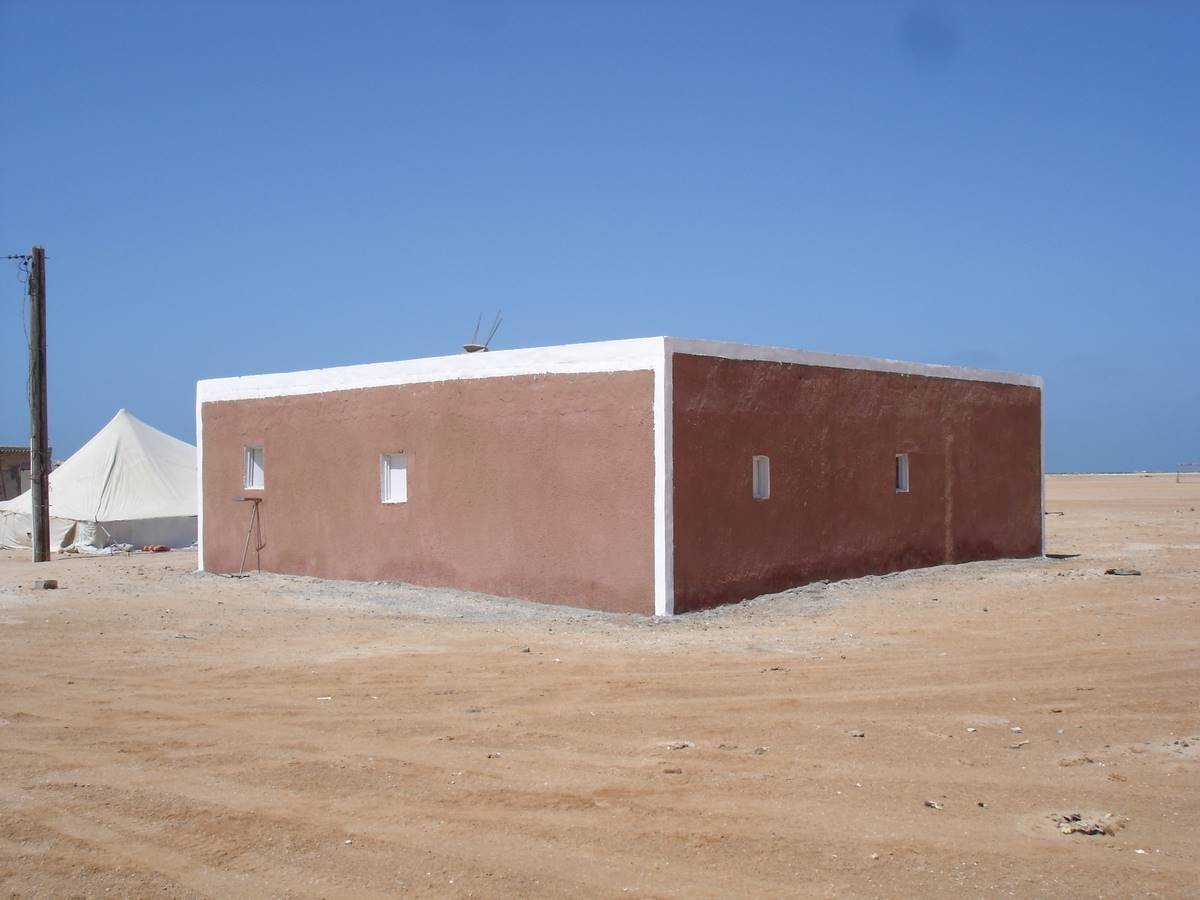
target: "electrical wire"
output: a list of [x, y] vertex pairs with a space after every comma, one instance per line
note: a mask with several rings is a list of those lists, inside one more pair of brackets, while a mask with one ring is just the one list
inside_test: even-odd
[[[23, 286], [21, 309], [22, 326], [27, 348], [32, 352], [32, 339], [30, 334], [27, 308], [32, 302], [28, 295], [28, 286], [32, 256], [28, 254], [13, 254], [2, 257], [17, 262], [17, 279]], [[32, 407], [33, 397], [33, 355], [30, 351], [28, 358], [26, 385], [26, 402]]]

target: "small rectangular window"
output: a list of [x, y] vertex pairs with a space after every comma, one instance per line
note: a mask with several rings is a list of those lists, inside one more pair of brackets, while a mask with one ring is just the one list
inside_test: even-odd
[[897, 454], [895, 458], [895, 489], [897, 493], [909, 492], [909, 459], [907, 454]]
[[752, 461], [752, 498], [762, 500], [768, 499], [770, 495], [770, 465], [769, 458], [765, 456], [753, 456]]
[[265, 489], [264, 450], [260, 447], [246, 447], [244, 462], [244, 488], [252, 490], [260, 490]]
[[394, 453], [386, 453], [381, 455], [381, 500], [385, 503], [402, 503], [407, 502], [407, 468], [406, 455], [403, 451]]

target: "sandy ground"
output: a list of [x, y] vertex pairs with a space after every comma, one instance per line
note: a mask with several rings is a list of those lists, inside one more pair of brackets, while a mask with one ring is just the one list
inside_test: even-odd
[[[195, 573], [191, 553], [27, 563], [25, 554], [0, 553], [0, 881], [3, 896], [370, 896], [374, 895], [827, 896], [967, 895], [1196, 896], [1200, 881], [1200, 483], [1176, 485], [1173, 476], [1064, 476], [1048, 481], [1048, 550], [1078, 558], [973, 564], [817, 586], [666, 622], [599, 614], [395, 585], [354, 585], [263, 575], [240, 581]], [[1053, 817], [1073, 813], [1111, 823], [1113, 835], [1063, 835]], [[58, 591], [30, 591], [34, 577], [59, 578]], [[1136, 566], [1141, 577], [1105, 576], [1110, 566]]]

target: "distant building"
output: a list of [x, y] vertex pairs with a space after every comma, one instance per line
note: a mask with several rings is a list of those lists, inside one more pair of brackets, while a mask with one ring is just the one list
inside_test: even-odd
[[29, 446], [0, 446], [0, 501], [12, 499], [29, 489], [30, 481], [31, 452]]
[[[952, 562], [1042, 554], [1043, 384], [1039, 377], [714, 342], [651, 338], [465, 355], [199, 382], [196, 396], [201, 476], [200, 567], [217, 572], [236, 571], [249, 547], [248, 568], [342, 579], [407, 581], [607, 610], [670, 615], [813, 582]], [[257, 501], [260, 527], [250, 544], [251, 507]]]
[[[15, 498], [29, 489], [31, 482], [31, 454], [29, 446], [0, 446], [0, 502]], [[51, 472], [61, 464], [61, 460], [51, 460]], [[52, 453], [52, 448], [48, 448], [48, 453]]]

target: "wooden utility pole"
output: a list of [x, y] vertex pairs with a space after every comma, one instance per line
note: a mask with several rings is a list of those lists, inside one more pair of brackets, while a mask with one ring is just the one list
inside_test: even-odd
[[46, 367], [45, 254], [43, 246], [33, 246], [31, 255], [28, 285], [31, 308], [30, 351], [30, 393], [32, 552], [34, 562], [48, 562], [50, 557], [49, 489], [48, 478], [51, 466], [48, 444], [47, 386]]

